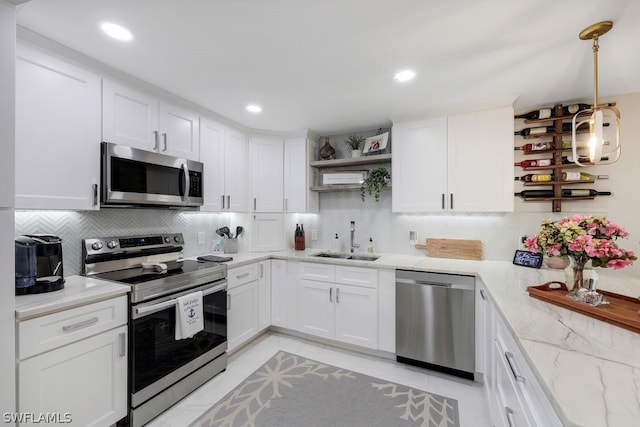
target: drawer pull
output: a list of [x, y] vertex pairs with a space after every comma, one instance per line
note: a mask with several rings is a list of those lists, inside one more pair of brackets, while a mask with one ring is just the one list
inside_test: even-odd
[[487, 297], [484, 291], [484, 290], [481, 289], [480, 292], [480, 296], [481, 294], [482, 299], [486, 301], [487, 299]]
[[98, 322], [100, 318], [96, 317], [94, 317], [77, 323], [65, 326], [62, 327], [63, 332], [69, 332], [84, 328], [92, 325]]
[[245, 273], [237, 275], [236, 276], [237, 279], [240, 279], [248, 276], [251, 274], [248, 272]]
[[505, 351], [505, 356], [508, 364], [516, 381], [523, 383], [525, 383], [525, 377], [521, 375], [520, 374], [516, 368], [516, 364], [515, 359], [513, 353], [507, 351], [506, 353]]
[[510, 408], [509, 407], [505, 407], [505, 412], [508, 424], [509, 427], [516, 427], [516, 424], [514, 418], [513, 420], [514, 415], [514, 411]]
[[119, 355], [120, 357], [124, 357], [126, 354], [126, 342], [125, 337], [126, 339], [126, 334], [123, 332], [119, 334], [119, 338], [120, 350]]

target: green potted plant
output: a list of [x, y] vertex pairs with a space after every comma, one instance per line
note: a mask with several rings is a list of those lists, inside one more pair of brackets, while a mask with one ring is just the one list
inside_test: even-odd
[[371, 171], [370, 171], [367, 177], [363, 182], [361, 189], [361, 198], [364, 203], [365, 196], [365, 192], [368, 192], [369, 194], [374, 196], [376, 202], [380, 201], [379, 200], [380, 194], [382, 190], [387, 186], [391, 178], [389, 171], [384, 167], [379, 167]]
[[353, 134], [355, 135], [350, 135], [346, 141], [346, 145], [351, 149], [352, 158], [355, 158], [360, 157], [361, 152], [360, 151], [360, 146], [365, 140], [366, 139], [362, 136], [358, 135]]

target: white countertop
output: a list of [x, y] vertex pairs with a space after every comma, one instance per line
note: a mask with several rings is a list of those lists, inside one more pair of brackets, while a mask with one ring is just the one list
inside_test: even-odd
[[63, 289], [51, 292], [36, 294], [16, 296], [16, 320], [21, 321], [76, 307], [127, 294], [131, 290], [129, 286], [107, 281], [97, 279], [87, 278], [83, 276], [67, 276], [65, 279], [65, 285]]
[[[484, 282], [497, 309], [509, 328], [564, 426], [596, 427], [624, 427], [640, 425], [640, 334], [629, 331], [554, 305], [529, 297], [525, 287], [553, 280], [564, 281], [564, 271], [545, 268], [537, 269], [514, 266], [510, 262], [457, 260], [404, 255], [381, 254], [377, 261], [360, 261], [313, 257], [320, 250], [309, 249], [302, 251], [227, 254], [234, 259], [226, 265], [231, 268], [269, 259], [284, 259], [391, 269], [402, 268], [436, 272], [478, 275]], [[21, 320], [125, 294], [129, 290], [128, 286], [80, 276], [69, 276], [63, 290], [49, 293], [16, 297], [16, 319]], [[625, 275], [623, 270], [597, 269], [600, 288], [635, 297], [640, 296], [640, 279]]]

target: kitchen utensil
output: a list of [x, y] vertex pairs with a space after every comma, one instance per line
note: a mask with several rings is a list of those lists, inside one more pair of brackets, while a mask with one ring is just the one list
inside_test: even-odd
[[243, 227], [241, 226], [237, 226], [236, 229], [236, 233], [235, 237], [237, 238], [243, 231]]
[[223, 234], [225, 236], [228, 238], [231, 238], [230, 234], [231, 234], [229, 227], [225, 226], [219, 229]]
[[414, 245], [416, 249], [426, 249], [426, 255], [430, 257], [479, 260], [483, 260], [482, 243], [480, 240], [446, 239], [440, 239], [426, 238], [426, 245], [418, 244]]
[[225, 234], [220, 230], [222, 229], [218, 229], [214, 232], [216, 232], [216, 234], [222, 237], [225, 237]]

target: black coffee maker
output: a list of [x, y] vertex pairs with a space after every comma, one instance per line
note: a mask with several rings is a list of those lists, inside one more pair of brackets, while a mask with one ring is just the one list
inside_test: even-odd
[[62, 241], [59, 237], [53, 235], [40, 234], [19, 236], [15, 238], [15, 283], [16, 295], [41, 293], [59, 290], [64, 288]]

